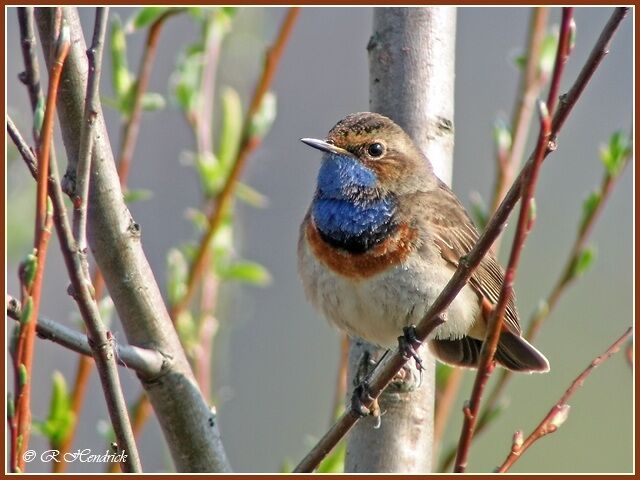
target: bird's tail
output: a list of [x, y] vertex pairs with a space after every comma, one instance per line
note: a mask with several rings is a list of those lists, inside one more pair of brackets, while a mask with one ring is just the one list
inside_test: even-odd
[[[495, 358], [498, 363], [509, 370], [528, 373], [539, 372], [547, 372], [550, 368], [549, 363], [545, 356], [525, 339], [520, 336], [507, 331], [502, 331], [496, 352]], [[429, 342], [430, 349], [436, 358], [445, 363], [460, 367], [477, 368], [480, 357], [482, 341], [471, 337], [466, 336], [459, 339], [452, 340], [444, 339], [434, 339]]]

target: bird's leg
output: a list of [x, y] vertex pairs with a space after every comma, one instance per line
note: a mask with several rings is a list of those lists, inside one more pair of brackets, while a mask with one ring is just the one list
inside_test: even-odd
[[[377, 421], [375, 428], [379, 428], [381, 415], [378, 400], [370, 395], [369, 383], [378, 367], [386, 357], [390, 351], [388, 349], [376, 363], [372, 358], [369, 352], [365, 351], [360, 361], [354, 380], [355, 388], [351, 398], [351, 409], [353, 413], [360, 417], [371, 415], [378, 420]], [[371, 407], [367, 408], [365, 404], [371, 403]]]
[[421, 385], [423, 366], [422, 361], [418, 353], [418, 350], [423, 343], [417, 339], [415, 327], [416, 326], [412, 325], [403, 327], [403, 335], [398, 337], [399, 349], [400, 352], [405, 359], [409, 359], [413, 358], [416, 364], [416, 368], [420, 374], [420, 383]]

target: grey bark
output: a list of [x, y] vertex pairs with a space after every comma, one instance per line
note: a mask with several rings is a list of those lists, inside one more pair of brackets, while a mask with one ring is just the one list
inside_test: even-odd
[[[406, 131], [431, 161], [438, 176], [450, 186], [453, 156], [454, 58], [456, 10], [449, 7], [427, 8], [375, 8], [373, 20], [373, 33], [368, 45], [370, 77], [370, 110], [390, 117]], [[380, 429], [374, 429], [375, 420], [368, 417], [355, 426], [349, 437], [345, 468], [345, 472], [389, 472], [420, 473], [431, 472], [435, 389], [435, 362], [425, 347], [420, 351], [425, 367], [420, 385], [416, 373], [408, 381], [391, 383], [379, 398], [382, 416]], [[383, 352], [370, 344], [352, 341], [350, 346], [349, 365], [349, 380], [351, 385], [365, 350], [379, 357]]]
[[[102, 272], [130, 344], [159, 351], [168, 359], [162, 374], [151, 378], [141, 378], [142, 384], [153, 406], [178, 471], [203, 472], [223, 472], [231, 471], [220, 438], [215, 411], [207, 405], [198, 387], [166, 308], [152, 272], [142, 249], [140, 228], [125, 205], [101, 109], [96, 118], [94, 151], [91, 167], [88, 219], [88, 237], [90, 248]], [[58, 100], [58, 114], [67, 157], [73, 161], [77, 160], [87, 80], [86, 46], [76, 8], [63, 8], [63, 17], [71, 31], [72, 47], [64, 68]], [[44, 51], [48, 52], [53, 41], [54, 10], [50, 8], [38, 8], [35, 14]]]

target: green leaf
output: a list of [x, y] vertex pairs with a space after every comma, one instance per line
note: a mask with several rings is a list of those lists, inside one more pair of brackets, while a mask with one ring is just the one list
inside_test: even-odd
[[20, 331], [20, 327], [17, 323], [13, 328], [11, 332], [11, 336], [9, 346], [9, 352], [12, 358], [15, 360], [15, 357], [19, 340]]
[[473, 191], [470, 195], [470, 212], [475, 224], [480, 231], [484, 230], [486, 226], [488, 219], [488, 209], [483, 200], [481, 196], [477, 191]]
[[183, 252], [176, 248], [171, 248], [167, 254], [167, 290], [169, 303], [173, 305], [182, 299], [186, 291], [186, 285], [188, 270], [187, 262]]
[[167, 11], [169, 10], [169, 7], [142, 7], [128, 20], [126, 29], [128, 33], [145, 27], [155, 21]]
[[185, 112], [190, 112], [194, 110], [198, 102], [204, 51], [202, 43], [196, 43], [187, 47], [186, 51], [180, 54], [176, 69], [172, 74], [171, 81], [173, 95], [179, 107]]
[[444, 388], [447, 384], [449, 380], [450, 376], [453, 371], [453, 367], [436, 361], [436, 388], [440, 389]]
[[265, 267], [255, 262], [247, 261], [238, 261], [220, 270], [218, 273], [223, 280], [234, 280], [256, 285], [261, 286], [268, 285], [271, 281], [271, 276]]
[[255, 208], [265, 208], [268, 204], [268, 198], [264, 195], [256, 190], [252, 187], [241, 182], [238, 182], [236, 188], [236, 196], [241, 200], [247, 204]]
[[199, 343], [199, 338], [198, 336], [199, 332], [198, 325], [190, 311], [182, 311], [179, 315], [176, 321], [176, 330], [183, 346], [188, 353], [192, 351]]
[[594, 247], [590, 246], [580, 251], [573, 263], [571, 269], [571, 278], [576, 278], [584, 274], [593, 264], [596, 258], [596, 251]]
[[276, 96], [271, 92], [267, 92], [264, 96], [258, 110], [251, 120], [249, 132], [251, 137], [256, 137], [260, 139], [264, 138], [269, 131], [277, 115]]
[[98, 303], [98, 308], [100, 316], [106, 328], [109, 328], [112, 322], [113, 316], [115, 310], [113, 302], [110, 296], [106, 294]]
[[195, 165], [201, 184], [203, 191], [206, 197], [210, 197], [217, 193], [221, 189], [227, 173], [224, 167], [212, 153], [208, 152], [204, 152], [204, 154], [198, 155], [195, 159]]
[[71, 408], [71, 399], [69, 395], [64, 377], [60, 372], [55, 371], [52, 378], [53, 382], [51, 399], [50, 404], [49, 416], [43, 426], [43, 434], [48, 438], [52, 448], [58, 448], [68, 435], [75, 421], [75, 416]]
[[146, 111], [155, 111], [160, 110], [165, 108], [166, 104], [166, 100], [161, 94], [153, 92], [147, 92], [142, 96], [141, 105], [142, 109]]
[[514, 64], [518, 69], [522, 70], [526, 67], [527, 57], [525, 54], [518, 54], [514, 59]]
[[124, 195], [124, 199], [125, 203], [130, 204], [142, 201], [145, 201], [153, 197], [153, 193], [151, 190], [143, 189], [131, 189], [126, 191]]
[[33, 312], [33, 298], [29, 296], [22, 306], [22, 310], [20, 318], [20, 325], [27, 325], [31, 321], [31, 317]]
[[21, 265], [20, 271], [21, 273], [21, 281], [26, 288], [30, 290], [34, 280], [37, 268], [38, 261], [37, 256], [33, 253], [31, 253], [26, 256]]
[[616, 131], [611, 136], [608, 145], [602, 146], [600, 151], [601, 159], [606, 169], [609, 176], [613, 178], [617, 177], [622, 170], [627, 160], [631, 153], [631, 140], [626, 134], [621, 131]]
[[582, 230], [586, 224], [591, 218], [602, 199], [602, 195], [599, 189], [590, 193], [588, 197], [584, 200], [583, 204], [582, 213], [582, 218], [580, 224], [580, 230]]
[[15, 405], [13, 395], [11, 392], [7, 392], [7, 419], [9, 420], [13, 419], [13, 418], [15, 414]]
[[548, 76], [551, 72], [555, 63], [555, 58], [559, 40], [558, 26], [555, 26], [552, 33], [546, 35], [542, 43], [540, 57], [539, 68], [542, 75]]
[[227, 86], [221, 93], [222, 118], [217, 156], [221, 164], [227, 166], [231, 164], [236, 158], [242, 134], [243, 118], [242, 105], [240, 97], [236, 90]]
[[25, 385], [27, 384], [29, 377], [26, 367], [23, 363], [21, 363], [18, 369], [19, 385], [21, 388]]
[[123, 30], [120, 18], [115, 14], [111, 22], [110, 41], [112, 68], [112, 83], [114, 92], [118, 102], [129, 90], [133, 81], [131, 72], [128, 67], [126, 47], [126, 37]]
[[494, 124], [493, 130], [493, 134], [494, 144], [498, 152], [506, 152], [510, 151], [512, 143], [512, 137], [511, 132], [508, 126], [503, 119], [498, 119]]
[[40, 135], [41, 129], [43, 124], [45, 108], [45, 101], [43, 96], [40, 96], [37, 101], [34, 113], [33, 128], [38, 138]]

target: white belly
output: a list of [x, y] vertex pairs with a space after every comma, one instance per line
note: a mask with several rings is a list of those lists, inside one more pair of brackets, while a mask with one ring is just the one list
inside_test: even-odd
[[[333, 324], [350, 335], [359, 337], [371, 343], [386, 347], [395, 346], [404, 326], [419, 323], [428, 308], [444, 288], [454, 271], [443, 264], [438, 268], [426, 268], [416, 255], [412, 255], [402, 264], [368, 279], [360, 280], [344, 277], [333, 272], [311, 255], [305, 245], [301, 250], [299, 270], [307, 296], [314, 306]], [[479, 315], [478, 296], [466, 285], [446, 311], [446, 323], [437, 328], [434, 333], [436, 338], [458, 338], [464, 335], [471, 329]]]

